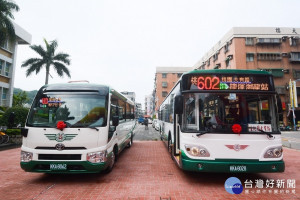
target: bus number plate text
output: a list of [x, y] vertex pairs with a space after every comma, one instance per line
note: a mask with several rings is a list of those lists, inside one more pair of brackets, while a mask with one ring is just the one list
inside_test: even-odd
[[246, 166], [242, 165], [233, 165], [231, 166], [230, 167], [230, 172], [246, 172], [247, 170]]
[[67, 170], [67, 164], [50, 164], [50, 170]]

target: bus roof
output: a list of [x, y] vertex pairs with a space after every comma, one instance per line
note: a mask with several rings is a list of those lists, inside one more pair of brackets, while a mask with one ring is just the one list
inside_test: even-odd
[[197, 69], [184, 73], [184, 75], [187, 74], [195, 74], [199, 73], [204, 74], [245, 74], [262, 75], [270, 75], [272, 74], [268, 72], [263, 70], [248, 70], [230, 69], [220, 69], [204, 70], [200, 70]]
[[57, 84], [52, 84], [44, 85], [41, 89], [48, 91], [61, 91], [59, 90], [66, 91], [75, 91], [73, 90], [79, 91], [94, 90], [94, 91], [106, 88], [109, 89], [109, 86], [105, 85], [96, 84], [84, 83], [55, 83]]
[[108, 93], [108, 92], [113, 94], [117, 96], [123, 100], [133, 105], [135, 104], [129, 99], [108, 85], [97, 84], [89, 83], [57, 83], [55, 84], [50, 84], [42, 86], [42, 87], [39, 91], [39, 92], [62, 91], [70, 92], [73, 91], [80, 91], [78, 92], [88, 91], [92, 92], [93, 91], [97, 91], [104, 95]]

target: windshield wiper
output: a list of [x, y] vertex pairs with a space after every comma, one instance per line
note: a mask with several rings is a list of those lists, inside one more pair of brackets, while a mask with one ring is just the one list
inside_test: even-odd
[[83, 125], [77, 125], [75, 126], [70, 126], [73, 128], [87, 128], [96, 129], [94, 130], [98, 131], [100, 130], [96, 127], [92, 127]]
[[196, 136], [200, 136], [205, 134], [210, 132], [208, 131], [202, 131], [198, 133], [197, 132]]
[[99, 129], [95, 127], [89, 127], [87, 128], [96, 129], [94, 130], [99, 131]]
[[260, 129], [258, 129], [260, 132], [265, 133], [268, 137], [273, 138], [274, 137], [271, 133], [264, 131]]

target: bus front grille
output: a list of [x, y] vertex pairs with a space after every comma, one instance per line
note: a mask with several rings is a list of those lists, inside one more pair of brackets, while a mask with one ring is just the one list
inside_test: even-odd
[[81, 154], [39, 154], [38, 157], [39, 160], [81, 160]]
[[[56, 147], [49, 147], [43, 146], [39, 146], [34, 149], [49, 150], [57, 150]], [[65, 147], [64, 150], [84, 150], [87, 148], [83, 147]]]

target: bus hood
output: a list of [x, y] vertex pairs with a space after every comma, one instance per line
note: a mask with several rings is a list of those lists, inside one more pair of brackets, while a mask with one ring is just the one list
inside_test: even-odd
[[55, 128], [36, 128], [30, 127], [28, 131], [27, 137], [23, 137], [23, 146], [34, 149], [55, 149], [55, 146], [59, 143], [64, 145], [66, 150], [71, 149], [69, 150], [90, 149], [95, 148], [103, 146], [107, 144], [107, 139], [108, 127], [101, 127], [97, 128], [98, 130], [90, 128], [66, 128], [62, 131]]

